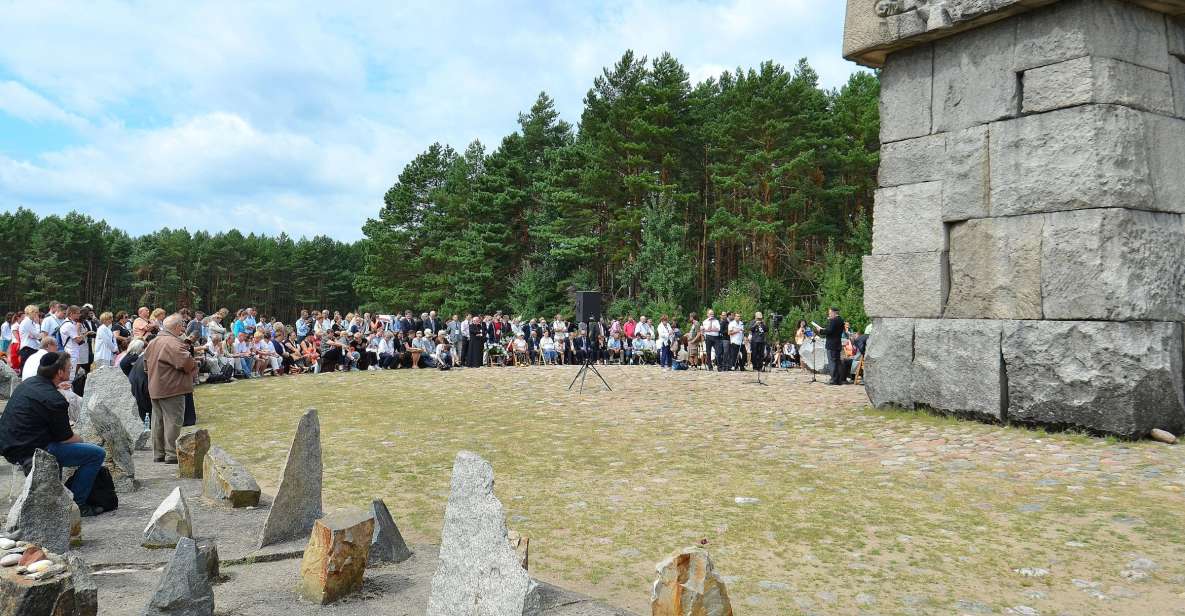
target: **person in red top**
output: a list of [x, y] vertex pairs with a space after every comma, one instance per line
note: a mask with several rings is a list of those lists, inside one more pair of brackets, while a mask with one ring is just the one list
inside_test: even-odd
[[628, 315], [626, 321], [623, 326], [623, 329], [625, 334], [625, 338], [631, 340], [634, 338], [635, 334], [636, 323], [632, 315]]

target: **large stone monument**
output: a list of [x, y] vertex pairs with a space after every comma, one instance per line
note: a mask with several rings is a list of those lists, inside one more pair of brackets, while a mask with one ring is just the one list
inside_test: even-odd
[[1135, 438], [1160, 428], [1178, 433], [1185, 425], [1185, 339], [1185, 0], [848, 0], [844, 56], [867, 66], [881, 67], [881, 163], [874, 211], [873, 252], [864, 262], [866, 312], [875, 320], [865, 365], [868, 394], [875, 405], [926, 406], [944, 411], [1016, 422], [1078, 427]]

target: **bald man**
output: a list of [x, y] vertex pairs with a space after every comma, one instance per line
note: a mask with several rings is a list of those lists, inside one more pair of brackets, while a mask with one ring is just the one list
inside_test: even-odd
[[183, 318], [176, 313], [165, 318], [161, 333], [151, 341], [144, 352], [145, 368], [148, 374], [148, 388], [152, 406], [151, 421], [154, 461], [169, 464], [177, 464], [175, 443], [183, 423], [187, 395], [193, 392], [193, 381], [199, 365], [194, 356], [191, 343], [182, 337], [184, 326]]

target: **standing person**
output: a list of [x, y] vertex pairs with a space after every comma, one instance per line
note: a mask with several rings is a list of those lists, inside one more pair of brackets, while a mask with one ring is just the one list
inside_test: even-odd
[[726, 314], [728, 343], [724, 364], [726, 371], [731, 371], [737, 368], [736, 363], [741, 352], [741, 348], [744, 342], [744, 329], [738, 314], [730, 312]]
[[659, 357], [660, 368], [667, 369], [671, 367], [671, 352], [670, 345], [673, 329], [667, 315], [661, 315], [657, 330], [657, 342]]
[[87, 343], [86, 336], [81, 330], [79, 322], [80, 318], [80, 309], [76, 306], [70, 306], [67, 311], [65, 320], [59, 328], [65, 352], [70, 357], [71, 365], [71, 383], [82, 363], [83, 353]]
[[35, 376], [22, 382], [13, 392], [4, 412], [0, 417], [0, 452], [8, 462], [21, 466], [26, 475], [31, 471], [32, 458], [38, 448], [55, 457], [61, 467], [77, 467], [71, 489], [75, 501], [82, 517], [89, 517], [103, 512], [101, 508], [94, 508], [87, 504], [95, 478], [103, 464], [106, 455], [103, 447], [83, 441], [70, 427], [69, 404], [62, 394], [69, 389], [70, 361], [64, 354], [47, 353], [41, 359]]
[[95, 356], [94, 351], [94, 345], [98, 328], [100, 324], [97, 318], [92, 304], [87, 303], [83, 305], [80, 314], [79, 328], [81, 334], [86, 338], [86, 343], [83, 348], [80, 363], [89, 372]]
[[144, 349], [145, 365], [148, 375], [148, 387], [152, 405], [151, 421], [154, 461], [169, 464], [177, 464], [175, 443], [183, 423], [186, 406], [186, 395], [193, 392], [193, 378], [198, 369], [198, 362], [193, 356], [192, 345], [181, 337], [183, 330], [182, 318], [176, 313], [164, 319], [161, 333]]
[[845, 381], [844, 364], [841, 360], [842, 346], [842, 335], [844, 331], [844, 322], [835, 306], [829, 308], [828, 314], [829, 318], [827, 328], [816, 333], [826, 338], [825, 346], [831, 363], [832, 373], [829, 385], [842, 385]]
[[760, 372], [763, 368], [766, 350], [766, 336], [767, 330], [763, 320], [763, 314], [755, 311], [753, 324], [750, 330], [750, 352], [752, 364], [754, 370]]
[[8, 350], [13, 338], [13, 334], [15, 313], [9, 312], [0, 326], [0, 354], [7, 354]]
[[57, 341], [59, 349], [63, 348], [63, 341], [60, 335], [60, 329], [66, 317], [65, 311], [65, 307], [57, 302], [50, 302], [48, 312], [41, 318], [40, 327], [42, 333], [48, 334]]
[[485, 350], [485, 329], [479, 317], [474, 317], [469, 324], [469, 341], [467, 347], [466, 360], [465, 367], [477, 368], [482, 366], [484, 350]]
[[721, 335], [721, 323], [716, 317], [713, 309], [707, 309], [707, 316], [702, 325], [704, 344], [704, 359], [708, 370], [715, 369], [719, 372], [722, 368], [723, 342]]
[[142, 306], [137, 311], [137, 316], [132, 325], [132, 337], [137, 338], [147, 339], [148, 331], [151, 325], [150, 316], [150, 308]]

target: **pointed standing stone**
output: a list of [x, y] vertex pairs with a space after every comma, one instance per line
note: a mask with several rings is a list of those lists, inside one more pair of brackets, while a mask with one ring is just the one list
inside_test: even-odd
[[134, 446], [133, 438], [111, 407], [111, 402], [101, 396], [92, 396], [85, 404], [75, 431], [84, 440], [102, 446], [108, 454], [105, 464], [111, 474], [117, 493], [131, 493], [139, 487], [135, 477], [135, 470], [133, 458]]
[[407, 560], [413, 554], [406, 544], [383, 499], [372, 500], [371, 513], [375, 523], [372, 537], [368, 562], [373, 564], [387, 562], [398, 563]]
[[143, 616], [212, 616], [214, 612], [214, 595], [204, 565], [198, 554], [196, 545], [193, 539], [182, 537], [179, 541], [171, 559], [165, 568], [155, 593], [144, 612]]
[[175, 444], [175, 449], [178, 460], [178, 478], [202, 478], [204, 459], [210, 448], [210, 438], [209, 433], [205, 428], [183, 434], [178, 437]]
[[25, 478], [23, 490], [9, 511], [4, 530], [12, 537], [40, 545], [53, 552], [64, 553], [69, 549], [71, 525], [71, 508], [74, 504], [72, 494], [61, 482], [59, 466], [56, 459], [44, 450], [35, 450], [31, 473]]
[[349, 510], [335, 513], [315, 521], [302, 561], [300, 571], [301, 579], [299, 589], [302, 596], [308, 600], [324, 606], [361, 588], [369, 553], [370, 540], [374, 529], [374, 520], [369, 513], [363, 510]]
[[261, 547], [305, 536], [313, 526], [314, 522], [323, 515], [322, 504], [322, 477], [323, 473], [319, 423], [316, 409], [310, 408], [300, 419], [282, 472], [279, 484], [259, 541]]
[[713, 564], [707, 551], [701, 547], [693, 546], [673, 554], [656, 566], [659, 576], [652, 587], [651, 606], [651, 616], [732, 616], [733, 612], [724, 582], [714, 570]]
[[15, 389], [21, 382], [21, 377], [6, 363], [0, 362], [0, 399], [7, 401]]
[[535, 616], [541, 613], [538, 585], [521, 566], [518, 556], [509, 543], [502, 505], [493, 492], [494, 476], [492, 466], [474, 453], [463, 451], [457, 455], [453, 470], [441, 541], [439, 565], [433, 577], [426, 616], [453, 616], [459, 614], [496, 614], [500, 616]]
[[88, 408], [92, 399], [101, 399], [124, 426], [125, 430], [133, 439], [137, 439], [144, 430], [144, 425], [139, 416], [138, 406], [132, 391], [130, 381], [117, 366], [100, 366], [87, 375], [83, 396], [83, 409]]
[[181, 537], [192, 538], [192, 517], [187, 503], [179, 487], [176, 487], [164, 501], [158, 506], [144, 530], [142, 545], [149, 548], [174, 547]]

